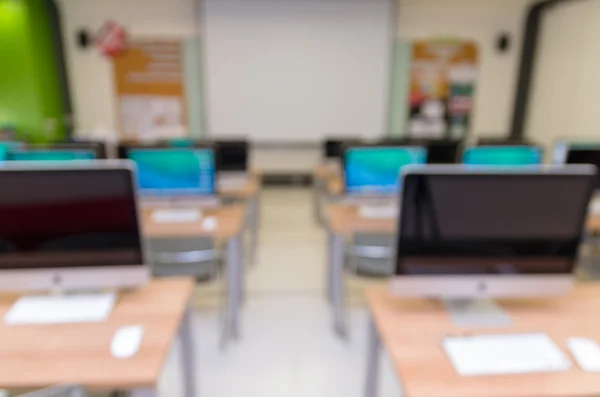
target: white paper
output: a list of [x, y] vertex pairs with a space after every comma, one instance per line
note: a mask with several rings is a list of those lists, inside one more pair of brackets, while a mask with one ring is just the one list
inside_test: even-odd
[[190, 223], [198, 221], [202, 215], [201, 211], [196, 209], [162, 209], [158, 210], [154, 210], [152, 213], [152, 221], [156, 223]]
[[62, 295], [34, 296], [25, 296], [18, 299], [4, 317], [4, 323], [11, 325], [44, 324], [77, 323], [100, 322], [105, 321], [109, 316], [116, 300], [116, 295], [113, 293], [105, 293], [101, 294]]
[[457, 372], [462, 376], [492, 375], [530, 373], [565, 371], [570, 369], [572, 365], [563, 353], [546, 334], [531, 334], [495, 335], [465, 337], [448, 337], [443, 340], [443, 347]]

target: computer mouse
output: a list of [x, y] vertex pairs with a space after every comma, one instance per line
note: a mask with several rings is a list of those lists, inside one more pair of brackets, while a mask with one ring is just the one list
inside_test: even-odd
[[206, 230], [212, 231], [213, 230], [217, 228], [218, 222], [216, 218], [214, 217], [206, 217], [202, 222], [202, 227]]
[[133, 326], [125, 326], [118, 329], [115, 333], [112, 339], [110, 349], [111, 355], [116, 358], [121, 359], [129, 358], [135, 355], [139, 349], [144, 332], [144, 327], [137, 325]]

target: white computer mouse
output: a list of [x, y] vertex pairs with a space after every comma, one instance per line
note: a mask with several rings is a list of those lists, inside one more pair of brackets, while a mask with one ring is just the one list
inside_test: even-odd
[[217, 219], [214, 217], [206, 217], [202, 222], [202, 227], [206, 230], [211, 231], [217, 228], [218, 223]]
[[144, 327], [137, 325], [133, 326], [125, 326], [118, 329], [115, 333], [112, 339], [110, 349], [111, 355], [116, 358], [121, 359], [129, 358], [135, 355], [139, 349], [144, 333]]

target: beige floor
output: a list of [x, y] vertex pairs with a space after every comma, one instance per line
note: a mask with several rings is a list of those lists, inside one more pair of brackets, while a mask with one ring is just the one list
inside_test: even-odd
[[[324, 298], [325, 250], [325, 234], [313, 218], [310, 190], [297, 188], [266, 189], [263, 194], [260, 242], [257, 264], [249, 269], [247, 276], [248, 298], [243, 315], [241, 341], [230, 346], [224, 351], [219, 349], [218, 311], [215, 306], [218, 302], [220, 281], [198, 287], [195, 299], [197, 306], [196, 312], [199, 362], [198, 379], [201, 395], [211, 397], [242, 395], [246, 397], [308, 397], [361, 396], [363, 380], [367, 314], [358, 298], [364, 283], [353, 277], [349, 278], [349, 287], [354, 303], [349, 313], [351, 336], [349, 341], [340, 340], [333, 335], [330, 309]], [[179, 396], [181, 392], [178, 352], [174, 351], [167, 364], [161, 385], [161, 396]], [[381, 397], [401, 395], [400, 388], [389, 366], [382, 365]]]

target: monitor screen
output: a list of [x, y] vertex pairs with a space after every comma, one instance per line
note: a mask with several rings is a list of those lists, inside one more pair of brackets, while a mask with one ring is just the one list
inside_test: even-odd
[[215, 193], [215, 170], [214, 151], [209, 148], [142, 148], [128, 150], [127, 156], [136, 163], [138, 170], [137, 175], [139, 188], [142, 193], [148, 195], [170, 196], [187, 195], [211, 195]]
[[458, 162], [460, 158], [459, 154], [462, 148], [462, 141], [439, 140], [441, 141], [431, 141], [426, 144], [427, 152], [427, 164], [454, 164]]
[[5, 161], [8, 159], [8, 154], [9, 152], [8, 147], [1, 144], [0, 145], [0, 162]]
[[571, 273], [581, 239], [595, 175], [587, 169], [581, 173], [477, 173], [416, 172], [405, 175], [397, 251], [397, 275], [454, 275], [487, 274], [510, 275], [541, 273]]
[[[576, 145], [572, 145], [568, 150], [566, 156], [565, 164], [588, 164], [593, 165], [600, 168], [600, 145], [589, 145], [580, 144]], [[600, 175], [599, 175], [595, 188], [600, 190]]]
[[347, 194], [393, 194], [397, 192], [400, 186], [399, 175], [402, 168], [407, 165], [414, 164], [425, 164], [427, 155], [426, 149], [419, 147], [351, 147], [346, 150], [344, 158], [344, 168], [345, 190]]
[[82, 149], [74, 150], [34, 149], [21, 150], [11, 151], [9, 155], [9, 160], [20, 161], [60, 161], [83, 160], [92, 160], [96, 158], [94, 151]]
[[0, 200], [0, 269], [60, 268], [73, 267], [127, 266], [144, 264], [140, 230], [139, 231], [132, 171], [125, 169], [29, 169], [25, 171], [7, 168], [0, 170], [0, 184], [3, 188]]
[[247, 171], [248, 165], [248, 156], [249, 146], [247, 141], [222, 141], [216, 143], [216, 149], [217, 171]]
[[329, 139], [324, 142], [324, 157], [328, 159], [341, 159], [344, 154], [344, 145], [358, 143], [358, 139], [354, 138], [349, 138], [347, 139]]
[[469, 165], [496, 166], [523, 166], [538, 165], [542, 163], [543, 156], [542, 151], [539, 147], [527, 146], [493, 146], [488, 147], [475, 147], [467, 149], [463, 155], [463, 163]]

